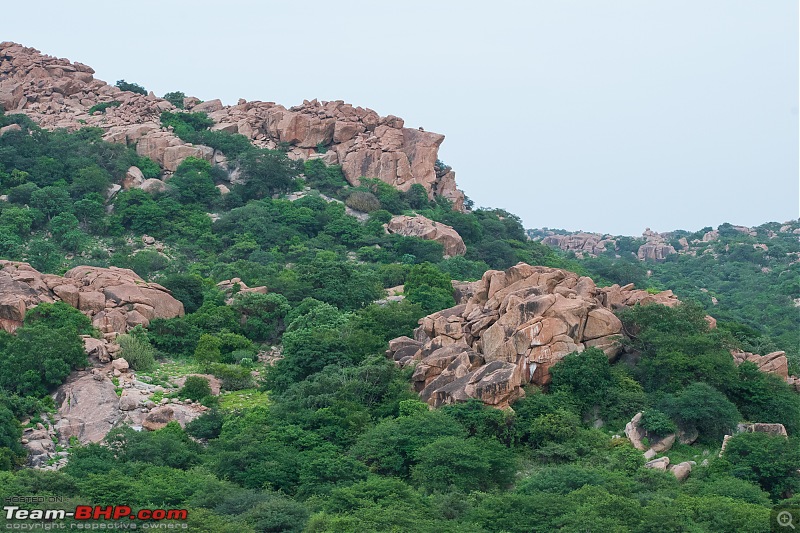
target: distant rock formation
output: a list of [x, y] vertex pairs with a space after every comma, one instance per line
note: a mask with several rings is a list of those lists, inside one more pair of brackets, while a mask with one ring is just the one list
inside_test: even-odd
[[466, 246], [458, 232], [450, 226], [431, 220], [423, 216], [410, 216], [400, 215], [392, 218], [388, 223], [386, 227], [388, 232], [410, 237], [416, 237], [428, 240], [433, 240], [443, 245], [444, 249], [444, 253], [446, 257], [462, 256], [466, 253]]
[[60, 300], [81, 311], [91, 319], [94, 326], [111, 338], [140, 324], [146, 327], [153, 318], [173, 318], [184, 314], [183, 304], [171, 296], [170, 292], [159, 284], [146, 282], [132, 270], [114, 267], [106, 268], [87, 266], [74, 267], [62, 276], [40, 273], [27, 263], [0, 260], [0, 328], [13, 333], [22, 324], [26, 311], [41, 303], [52, 303]]
[[654, 294], [635, 289], [633, 285], [598, 288], [591, 279], [565, 270], [520, 263], [504, 271], [488, 270], [479, 282], [458, 287], [461, 304], [422, 318], [413, 338], [401, 337], [390, 342], [388, 353], [400, 366], [416, 366], [412, 379], [421, 399], [434, 407], [475, 398], [495, 407], [506, 407], [523, 395], [521, 386], [529, 382], [545, 386], [550, 380], [549, 368], [570, 353], [594, 347], [604, 351], [611, 361], [622, 351], [618, 342], [622, 332], [622, 324], [612, 311], [626, 306], [655, 303], [672, 306], [680, 302], [670, 291]]
[[643, 233], [646, 243], [640, 246], [637, 253], [637, 257], [641, 260], [662, 261], [668, 256], [677, 253], [674, 247], [666, 242], [664, 238], [661, 234], [651, 231], [649, 227]]
[[608, 236], [594, 233], [588, 233], [580, 232], [575, 234], [563, 235], [553, 234], [544, 237], [541, 241], [544, 244], [559, 248], [565, 251], [573, 251], [579, 254], [585, 253], [592, 257], [602, 254], [609, 250], [615, 250], [616, 245], [616, 241]]
[[[281, 145], [290, 147], [289, 156], [296, 159], [322, 158], [327, 164], [340, 164], [347, 181], [357, 186], [361, 177], [377, 178], [403, 191], [418, 183], [428, 191], [430, 197], [439, 196], [451, 201], [455, 209], [464, 210], [464, 194], [456, 188], [454, 171], [438, 162], [438, 149], [444, 139], [443, 135], [405, 126], [402, 119], [392, 115], [381, 117], [373, 110], [353, 106], [342, 101], [322, 102], [312, 100], [288, 109], [272, 102], [240, 100], [236, 106], [224, 106], [218, 99], [201, 103], [195, 98], [186, 98], [185, 103], [187, 110], [206, 113], [216, 122], [212, 129], [242, 134], [256, 146], [274, 149]], [[24, 113], [44, 128], [73, 130], [87, 126], [102, 127], [107, 141], [136, 145], [138, 153], [152, 158], [167, 171], [174, 171], [187, 156], [198, 157], [221, 164], [227, 163], [225, 156], [208, 147], [190, 145], [160, 126], [160, 113], [177, 110], [171, 103], [152, 94], [143, 95], [121, 90], [93, 77], [94, 70], [83, 64], [42, 54], [37, 50], [8, 41], [0, 44], [0, 103], [9, 113]], [[112, 102], [120, 104], [89, 114], [93, 105]], [[147, 188], [158, 188], [151, 182]]]

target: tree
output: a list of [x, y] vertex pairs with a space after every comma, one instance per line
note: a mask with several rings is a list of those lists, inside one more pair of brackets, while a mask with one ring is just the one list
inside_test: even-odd
[[234, 296], [232, 307], [242, 315], [243, 331], [247, 337], [259, 342], [275, 342], [283, 326], [283, 319], [291, 308], [286, 298], [282, 295], [273, 293], [262, 294], [252, 293], [238, 293]]
[[419, 463], [420, 459], [419, 451], [427, 445], [440, 437], [463, 437], [464, 432], [460, 425], [439, 411], [429, 411], [394, 419], [385, 420], [363, 434], [352, 450], [355, 457], [363, 461], [374, 471], [380, 474], [407, 477], [410, 473], [413, 466]]
[[269, 197], [273, 194], [290, 190], [294, 183], [294, 179], [299, 172], [298, 164], [292, 161], [282, 152], [263, 149], [254, 149], [243, 153], [239, 159], [239, 164], [245, 179], [244, 190], [244, 196], [248, 199], [257, 199]]
[[707, 384], [703, 383], [693, 383], [672, 398], [666, 397], [663, 402], [663, 409], [679, 422], [682, 428], [689, 431], [697, 430], [702, 437], [710, 442], [718, 442], [727, 434], [731, 434], [740, 420], [741, 416], [735, 405], [729, 401], [724, 394]]
[[454, 305], [453, 288], [449, 276], [439, 270], [433, 265], [428, 262], [415, 266], [411, 269], [406, 280], [404, 291], [406, 297], [410, 302], [419, 304], [425, 313], [431, 313]]
[[186, 313], [193, 313], [199, 309], [202, 305], [206, 288], [202, 277], [195, 274], [170, 274], [161, 281], [161, 284], [172, 292], [173, 297], [183, 303]]
[[475, 490], [487, 491], [505, 487], [512, 482], [515, 471], [515, 460], [512, 452], [494, 440], [469, 439], [453, 436], [446, 436], [438, 439], [421, 448], [417, 453], [418, 462], [412, 469], [412, 477], [416, 483], [428, 493], [435, 492], [462, 491], [467, 492]]
[[194, 353], [194, 359], [203, 364], [207, 364], [219, 362], [221, 358], [221, 340], [216, 336], [205, 333], [201, 335]]
[[184, 100], [186, 97], [185, 93], [178, 91], [169, 92], [164, 95], [163, 98], [168, 101], [172, 104], [179, 109], [184, 109]]
[[740, 433], [729, 440], [722, 457], [731, 465], [731, 472], [735, 477], [758, 483], [775, 501], [800, 489], [800, 473], [796, 470], [800, 462], [800, 441], [797, 437], [788, 438], [761, 433]]
[[68, 327], [52, 328], [43, 323], [30, 325], [24, 325], [17, 330], [16, 336], [8, 347], [4, 358], [0, 362], [0, 383], [8, 390], [14, 391], [22, 395], [30, 395], [41, 396], [62, 383], [75, 366], [86, 364], [86, 357], [81, 340], [74, 329]]
[[221, 194], [215, 186], [211, 174], [211, 164], [202, 159], [189, 157], [182, 162], [169, 182], [170, 192], [179, 203], [186, 204], [196, 204], [206, 207]]
[[8, 231], [22, 237], [29, 236], [34, 219], [34, 216], [31, 209], [26, 209], [14, 206], [8, 206], [0, 212], [0, 227], [4, 228]]
[[147, 96], [148, 93], [146, 89], [142, 86], [136, 83], [127, 82], [123, 79], [124, 80], [118, 80], [115, 85], [120, 89], [124, 91], [128, 91]]
[[608, 358], [603, 351], [596, 348], [590, 348], [581, 353], [575, 352], [566, 356], [550, 369], [552, 379], [550, 387], [553, 392], [561, 391], [569, 394], [582, 414], [587, 414], [592, 408], [605, 404], [608, 397], [608, 393], [614, 384]]
[[71, 200], [66, 188], [58, 186], [48, 186], [32, 191], [30, 198], [30, 203], [31, 207], [38, 209], [44, 213], [50, 219], [60, 213], [69, 212], [72, 204]]
[[178, 396], [181, 398], [188, 398], [197, 401], [201, 400], [212, 394], [208, 379], [198, 376], [187, 376], [184, 385], [178, 392]]
[[110, 177], [107, 171], [96, 165], [79, 169], [73, 178], [70, 192], [73, 198], [78, 199], [83, 197], [90, 193], [105, 194], [110, 184]]
[[155, 365], [155, 351], [146, 338], [143, 331], [139, 334], [135, 335], [134, 334], [122, 335], [116, 339], [121, 348], [121, 357], [125, 359], [134, 370], [141, 371], [151, 370]]

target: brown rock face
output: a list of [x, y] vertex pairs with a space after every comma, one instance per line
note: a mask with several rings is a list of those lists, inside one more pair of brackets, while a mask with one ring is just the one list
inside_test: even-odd
[[460, 297], [461, 304], [422, 318], [413, 339], [402, 337], [390, 342], [388, 354], [401, 366], [415, 365], [414, 386], [423, 400], [434, 406], [477, 398], [490, 405], [505, 407], [522, 395], [521, 386], [529, 382], [545, 386], [550, 380], [549, 368], [571, 352], [581, 352], [588, 347], [598, 347], [612, 360], [619, 354], [622, 324], [611, 311], [628, 305], [656, 303], [675, 306], [679, 301], [669, 291], [653, 295], [630, 286], [597, 288], [591, 279], [568, 271], [520, 263], [504, 271], [488, 270], [479, 282], [474, 282]]
[[117, 422], [117, 414], [119, 402], [114, 385], [109, 379], [95, 380], [93, 374], [87, 371], [74, 372], [63, 385], [59, 388], [55, 398], [60, 420], [57, 427], [63, 440], [68, 440], [71, 435], [78, 438], [81, 443], [94, 442], [100, 442], [108, 432]]
[[163, 406], [154, 410], [147, 415], [142, 423], [142, 427], [150, 431], [154, 431], [163, 428], [171, 421], [175, 419], [173, 408], [167, 406]]
[[637, 256], [640, 260], [663, 261], [669, 255], [677, 253], [674, 247], [665, 242], [664, 237], [660, 234], [652, 231], [648, 228], [643, 232], [643, 236], [646, 240], [646, 243], [638, 248]]
[[763, 356], [747, 352], [732, 352], [733, 361], [737, 366], [743, 362], [748, 361], [757, 365], [760, 371], [767, 373], [775, 374], [784, 379], [789, 380], [788, 369], [788, 360], [784, 351], [776, 351]]
[[52, 303], [60, 300], [78, 309], [91, 318], [95, 326], [105, 333], [123, 333], [138, 323], [148, 325], [151, 318], [171, 318], [184, 315], [183, 304], [172, 297], [167, 289], [155, 283], [147, 283], [131, 270], [113, 267], [107, 268], [85, 266], [77, 267], [67, 272], [64, 277], [42, 274], [26, 263], [0, 260], [0, 327], [11, 333], [21, 325], [26, 311], [40, 303]]
[[[242, 134], [256, 146], [274, 149], [282, 142], [291, 146], [290, 157], [306, 159], [319, 154], [318, 146], [326, 146], [325, 163], [340, 165], [348, 182], [357, 186], [362, 177], [377, 178], [401, 190], [407, 190], [414, 184], [423, 185], [431, 197], [440, 196], [451, 200], [455, 209], [463, 210], [464, 194], [456, 188], [454, 171], [437, 163], [439, 147], [444, 139], [443, 135], [405, 127], [403, 119], [390, 115], [382, 118], [373, 110], [353, 106], [342, 101], [322, 102], [311, 100], [289, 109], [271, 102], [240, 100], [236, 106], [225, 106], [217, 99], [201, 103], [195, 98], [188, 97], [184, 103], [188, 111], [208, 113], [215, 123], [210, 129]], [[150, 157], [168, 171], [174, 171], [185, 158], [191, 156], [213, 161], [221, 155], [208, 147], [188, 144], [161, 128], [160, 115], [162, 111], [176, 111], [172, 104], [151, 94], [146, 96], [121, 90], [93, 77], [94, 71], [85, 65], [44, 55], [34, 49], [10, 42], [1, 42], [0, 47], [0, 103], [7, 112], [24, 113], [45, 129], [63, 128], [74, 130], [86, 126], [103, 128], [107, 141], [137, 145], [138, 154]], [[117, 101], [119, 105], [89, 115], [92, 105]], [[137, 175], [126, 180], [126, 189], [136, 185]], [[16, 124], [3, 129], [1, 134], [17, 129]]]
[[599, 255], [609, 250], [614, 250], [616, 247], [616, 241], [608, 236], [591, 233], [578, 233], [569, 235], [552, 235], [546, 236], [542, 239], [542, 243], [550, 246], [557, 247], [565, 251], [573, 251], [577, 254], [581, 254], [585, 253], [592, 257]]
[[444, 246], [444, 254], [448, 257], [464, 255], [466, 252], [466, 247], [460, 235], [450, 226], [433, 221], [425, 217], [417, 215], [413, 217], [402, 215], [392, 218], [387, 225], [387, 232], [394, 233], [404, 236], [410, 236], [438, 242]]

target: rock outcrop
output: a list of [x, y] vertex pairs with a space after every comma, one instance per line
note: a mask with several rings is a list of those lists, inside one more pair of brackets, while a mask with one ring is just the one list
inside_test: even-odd
[[466, 246], [461, 237], [452, 227], [429, 219], [423, 216], [410, 216], [400, 215], [392, 218], [386, 226], [387, 232], [409, 237], [416, 237], [428, 240], [433, 240], [443, 245], [445, 257], [463, 256], [466, 252]]
[[653, 295], [630, 286], [598, 288], [590, 278], [563, 270], [520, 263], [504, 271], [488, 270], [479, 282], [472, 285], [461, 304], [422, 318], [413, 338], [401, 337], [390, 342], [388, 353], [400, 366], [416, 366], [412, 379], [421, 398], [434, 407], [475, 398], [497, 407], [505, 407], [523, 395], [521, 386], [527, 383], [546, 385], [550, 380], [549, 368], [569, 354], [593, 347], [603, 350], [612, 361], [619, 355], [622, 324], [612, 311], [628, 305], [656, 303], [673, 306], [680, 302], [670, 291]]
[[541, 241], [544, 244], [555, 247], [565, 251], [572, 251], [582, 255], [584, 253], [591, 257], [595, 257], [608, 251], [616, 249], [616, 241], [609, 236], [600, 234], [579, 232], [574, 234], [564, 235], [554, 234], [543, 237]]
[[737, 366], [746, 361], [751, 362], [757, 365], [760, 371], [767, 373], [771, 373], [788, 380], [788, 360], [784, 351], [778, 351], [763, 355], [754, 354], [749, 352], [735, 352], [734, 350], [731, 354]]
[[[102, 441], [111, 429], [124, 425], [151, 430], [158, 429], [174, 419], [182, 426], [206, 412], [207, 408], [197, 403], [184, 401], [163, 399], [159, 406], [149, 399], [156, 392], [166, 392], [161, 386], [141, 381], [134, 372], [116, 362], [125, 360], [117, 359], [110, 364], [99, 365], [87, 370], [73, 372], [64, 384], [57, 389], [53, 396], [57, 410], [53, 417], [54, 427], [62, 445], [68, 445], [72, 437], [82, 444]], [[217, 381], [211, 394], [219, 394], [219, 387]], [[111, 379], [116, 379], [117, 386]]]
[[[184, 314], [183, 304], [171, 296], [170, 292], [159, 284], [146, 282], [131, 270], [113, 267], [107, 268], [84, 266], [75, 267], [61, 276], [41, 273], [26, 263], [0, 260], [0, 328], [12, 332], [21, 325], [26, 311], [39, 304], [62, 301], [78, 309], [92, 319], [92, 324], [106, 334], [114, 336], [140, 324], [146, 327], [153, 318], [173, 318]], [[87, 346], [87, 351], [101, 348], [97, 346]]]
[[653, 261], [663, 261], [668, 256], [677, 253], [673, 246], [667, 243], [661, 234], [651, 231], [649, 227], [643, 233], [646, 243], [640, 246], [637, 252], [637, 256], [640, 260], [644, 261], [648, 260]]
[[[438, 149], [444, 139], [443, 135], [405, 126], [403, 119], [390, 115], [381, 118], [375, 111], [338, 101], [324, 102], [312, 100], [288, 109], [272, 102], [240, 100], [235, 106], [224, 106], [218, 99], [201, 103], [195, 97], [184, 101], [187, 110], [207, 113], [215, 123], [211, 129], [244, 135], [256, 146], [274, 149], [280, 146], [290, 148], [289, 156], [296, 159], [322, 158], [327, 164], [340, 164], [347, 181], [356, 186], [362, 177], [377, 178], [403, 191], [415, 184], [423, 185], [431, 198], [437, 196], [448, 198], [458, 210], [464, 210], [464, 194], [456, 188], [454, 171], [438, 161]], [[174, 171], [186, 157], [193, 156], [224, 164], [227, 158], [208, 147], [188, 144], [160, 126], [160, 114], [164, 111], [176, 111], [171, 103], [152, 94], [143, 95], [125, 91], [94, 78], [94, 70], [83, 64], [41, 54], [38, 50], [3, 41], [0, 45], [0, 103], [8, 113], [24, 113], [45, 129], [63, 128], [73, 130], [86, 126], [102, 128], [108, 141], [136, 145], [138, 152], [155, 160], [167, 171]], [[89, 112], [94, 105], [118, 103], [101, 111]], [[158, 188], [157, 184], [149, 183], [147, 189]]]

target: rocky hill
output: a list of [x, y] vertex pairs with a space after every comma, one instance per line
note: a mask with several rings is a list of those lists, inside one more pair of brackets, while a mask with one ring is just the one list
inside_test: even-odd
[[[422, 185], [431, 197], [440, 196], [451, 201], [457, 210], [463, 209], [464, 194], [456, 188], [454, 171], [438, 161], [438, 149], [444, 139], [444, 135], [404, 126], [404, 119], [391, 115], [382, 118], [375, 111], [338, 101], [326, 102], [311, 100], [290, 108], [271, 102], [239, 100], [236, 105], [226, 106], [219, 100], [201, 102], [195, 98], [186, 98], [186, 111], [205, 113], [215, 122], [211, 129], [243, 135], [256, 146], [272, 149], [282, 147], [294, 159], [322, 158], [327, 164], [340, 165], [345, 178], [353, 185], [358, 185], [361, 177], [377, 178], [405, 192], [414, 184]], [[105, 131], [104, 138], [112, 142], [136, 145], [138, 153], [154, 160], [168, 173], [175, 171], [180, 163], [188, 157], [200, 157], [221, 165], [228, 163], [226, 155], [207, 146], [188, 144], [160, 124], [161, 112], [177, 110], [172, 103], [151, 93], [144, 95], [122, 90], [94, 77], [94, 70], [87, 65], [42, 54], [37, 50], [8, 41], [0, 44], [0, 104], [8, 113], [24, 113], [44, 128], [73, 130], [88, 126], [99, 127]], [[99, 104], [105, 109], [94, 111]]]
[[733, 226], [631, 237], [546, 231], [528, 237], [518, 217], [501, 209], [464, 209], [450, 169], [435, 158], [442, 136], [405, 127], [401, 120], [337, 102], [307, 102], [293, 109], [258, 101], [228, 106], [171, 93], [160, 99], [134, 84], [96, 81], [90, 68], [5, 42], [0, 49], [0, 207], [0, 472], [6, 497], [25, 495], [70, 509], [75, 502], [104, 506], [122, 500], [133, 508], [188, 509], [185, 530], [254, 533], [258, 531], [766, 531], [774, 509], [795, 504], [800, 490], [800, 383], [795, 355], [800, 284], [796, 221], [743, 231]]

